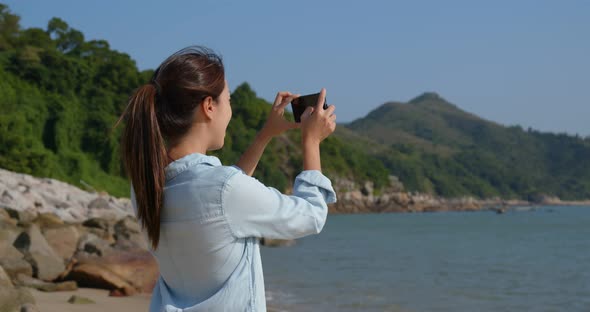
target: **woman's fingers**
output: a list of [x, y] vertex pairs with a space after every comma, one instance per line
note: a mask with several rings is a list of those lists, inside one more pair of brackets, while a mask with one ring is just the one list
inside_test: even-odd
[[335, 105], [329, 105], [327, 109], [325, 110], [324, 111], [325, 114], [329, 116], [333, 113], [335, 109]]
[[301, 116], [301, 121], [303, 121], [307, 119], [312, 113], [314, 111], [314, 107], [310, 106], [308, 106], [304, 111]]
[[275, 109], [280, 110], [284, 109], [292, 100], [299, 97], [301, 95], [297, 94], [294, 94], [290, 92], [286, 91], [282, 91], [278, 93], [274, 103], [273, 106]]
[[287, 91], [280, 91], [282, 92], [278, 92], [274, 102], [273, 106], [275, 106], [282, 102], [283, 98], [290, 95], [291, 93]]
[[283, 109], [294, 99], [299, 97], [301, 95], [297, 94], [292, 94], [284, 98], [283, 99], [283, 100], [278, 106], [279, 109]]

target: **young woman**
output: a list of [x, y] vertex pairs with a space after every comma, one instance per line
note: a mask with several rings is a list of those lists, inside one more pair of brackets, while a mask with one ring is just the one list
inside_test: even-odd
[[[335, 130], [335, 106], [331, 105], [325, 110], [321, 108], [325, 98], [325, 89], [322, 89], [318, 106], [309, 108], [303, 113], [300, 124], [289, 122], [283, 116], [286, 105], [299, 95], [279, 91], [266, 123], [236, 165], [224, 166], [217, 157], [207, 156], [205, 152], [222, 148], [227, 127], [232, 115], [229, 88], [225, 79], [224, 68], [221, 58], [205, 47], [190, 47], [173, 54], [158, 67], [151, 81], [135, 90], [121, 118], [126, 122], [121, 144], [122, 157], [131, 183], [131, 198], [133, 207], [142, 226], [142, 230], [159, 265], [160, 275], [152, 294], [150, 311], [266, 311], [264, 283], [258, 238], [294, 239], [321, 232], [326, 220], [328, 203], [336, 202], [336, 195], [329, 179], [321, 173], [319, 143]], [[293, 195], [285, 195], [251, 177], [267, 144], [274, 136], [299, 127], [302, 134], [303, 169], [294, 180]]]

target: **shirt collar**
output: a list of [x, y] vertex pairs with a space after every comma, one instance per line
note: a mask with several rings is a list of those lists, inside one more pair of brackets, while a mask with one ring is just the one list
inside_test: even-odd
[[195, 165], [203, 163], [212, 166], [221, 166], [220, 160], [215, 156], [211, 156], [199, 153], [194, 153], [188, 154], [174, 161], [166, 166], [165, 169], [166, 179], [171, 179], [175, 177], [182, 172]]

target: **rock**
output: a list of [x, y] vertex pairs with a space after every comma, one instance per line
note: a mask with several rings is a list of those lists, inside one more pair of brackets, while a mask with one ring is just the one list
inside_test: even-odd
[[7, 274], [13, 279], [15, 278], [18, 273], [32, 275], [33, 273], [31, 265], [25, 260], [25, 256], [16, 248], [12, 244], [22, 231], [22, 230], [11, 224], [3, 224], [0, 220], [0, 266], [2, 266]]
[[365, 196], [369, 196], [373, 194], [374, 189], [373, 188], [373, 182], [369, 181], [366, 181], [361, 189], [361, 193]]
[[0, 287], [5, 287], [5, 286], [9, 287], [13, 287], [13, 285], [11, 281], [11, 279], [8, 275], [4, 270], [2, 266], [0, 266]]
[[403, 206], [407, 206], [410, 202], [411, 199], [410, 198], [407, 193], [403, 193], [400, 192], [391, 194], [390, 195], [391, 200], [392, 200], [399, 205]]
[[26, 303], [22, 305], [19, 311], [20, 312], [39, 312], [39, 310], [37, 306], [33, 304], [29, 303]]
[[3, 247], [8, 246], [10, 246], [23, 230], [15, 225], [11, 223], [6, 223], [0, 220], [0, 250], [3, 250]]
[[18, 222], [18, 220], [12, 218], [8, 212], [4, 208], [0, 208], [0, 224], [4, 223], [14, 225], [12, 226], [16, 226]]
[[93, 233], [87, 233], [83, 234], [78, 243], [77, 247], [77, 251], [75, 255], [76, 258], [80, 258], [89, 255], [93, 255], [96, 257], [101, 257], [111, 253], [113, 249], [108, 242], [102, 239]]
[[137, 249], [146, 250], [148, 249], [148, 245], [145, 239], [139, 234], [132, 234], [128, 237], [130, 238], [125, 238], [117, 239], [117, 241], [111, 246], [115, 249], [120, 250], [135, 250]]
[[64, 222], [60, 217], [53, 213], [41, 213], [32, 221], [35, 223], [41, 228], [48, 228], [61, 226], [65, 223]]
[[59, 227], [45, 229], [42, 233], [50, 246], [63, 260], [67, 262], [73, 256], [77, 249], [80, 235], [76, 227], [72, 225], [67, 225]]
[[110, 290], [115, 289], [119, 289], [123, 293], [127, 295], [132, 295], [136, 293], [135, 288], [121, 277], [102, 264], [84, 263], [80, 263], [75, 266], [68, 274], [65, 278], [67, 280], [75, 280], [79, 286], [84, 287], [98, 288]]
[[53, 213], [65, 222], [82, 222], [88, 218], [97, 217], [112, 220], [118, 220], [128, 215], [133, 215], [133, 210], [129, 199], [120, 199], [104, 194], [99, 195], [85, 191], [63, 182], [52, 179], [34, 177], [30, 175], [12, 172], [0, 168], [0, 207], [4, 207], [12, 210], [13, 218], [24, 224], [28, 224], [35, 218], [37, 213]]
[[94, 217], [101, 218], [114, 221], [133, 214], [133, 210], [128, 199], [116, 199], [112, 197], [105, 193], [98, 196], [91, 200], [88, 204], [88, 209], [89, 217]]
[[110, 230], [109, 229], [109, 222], [106, 220], [98, 218], [92, 218], [83, 222], [82, 225], [86, 227], [93, 228], [97, 228], [106, 231]]
[[88, 203], [88, 208], [93, 209], [108, 209], [109, 207], [109, 201], [107, 197], [99, 196]]
[[292, 240], [275, 239], [265, 238], [261, 238], [260, 243], [262, 245], [268, 247], [287, 247], [292, 246], [296, 244], [296, 241], [291, 239]]
[[131, 216], [129, 216], [120, 220], [116, 223], [114, 227], [115, 233], [124, 235], [128, 233], [139, 233], [141, 232], [141, 228], [136, 218]]
[[93, 304], [96, 302], [86, 297], [85, 297], [74, 295], [72, 295], [68, 300], [67, 302], [71, 304]]
[[31, 265], [19, 251], [14, 248], [15, 247], [9, 246], [13, 248], [8, 253], [4, 253], [0, 259], [0, 264], [11, 279], [15, 279], [18, 274], [22, 274], [30, 276], [34, 275], [33, 274], [33, 269]]
[[25, 232], [21, 233], [15, 240], [13, 244], [19, 251], [25, 255], [25, 259], [30, 263], [33, 268], [33, 277], [35, 277], [45, 281], [50, 281], [56, 278], [65, 268], [63, 260], [49, 245], [36, 224], [31, 224]]
[[108, 242], [108, 244], [112, 244], [116, 242], [114, 235], [113, 222], [105, 219], [99, 218], [91, 218], [82, 223], [82, 224], [86, 231], [94, 234], [100, 238]]
[[142, 235], [140, 231], [140, 226], [135, 218], [135, 217], [128, 216], [118, 221], [114, 226], [114, 237], [116, 241], [113, 247], [118, 249], [125, 250], [137, 249], [137, 248], [145, 250], [148, 249], [148, 245], [146, 241]]
[[27, 311], [38, 311], [34, 310], [35, 300], [29, 290], [25, 288], [14, 288], [10, 287], [0, 286], [0, 311], [14, 312]]
[[134, 250], [113, 250], [101, 257], [77, 255], [76, 259], [79, 263], [73, 267], [75, 268], [79, 265], [86, 264], [97, 265], [106, 267], [111, 272], [115, 274], [139, 291], [147, 293], [151, 292], [157, 280], [159, 273], [158, 264], [149, 251], [145, 250], [136, 249]]
[[60, 291], [70, 291], [78, 289], [77, 285], [75, 281], [68, 281], [56, 283], [45, 282], [23, 274], [18, 274], [16, 281], [18, 285], [37, 289], [43, 291], [49, 292]]
[[17, 220], [19, 225], [26, 225], [31, 223], [37, 217], [38, 213], [33, 211], [27, 210], [18, 210], [10, 208], [5, 208], [5, 211], [9, 214], [11, 218]]

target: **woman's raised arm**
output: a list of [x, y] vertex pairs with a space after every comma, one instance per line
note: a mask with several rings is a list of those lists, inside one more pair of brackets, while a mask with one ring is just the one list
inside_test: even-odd
[[256, 136], [253, 142], [240, 158], [236, 165], [248, 175], [251, 177], [267, 145], [271, 139], [287, 130], [298, 128], [300, 124], [288, 121], [284, 117], [284, 109], [293, 99], [299, 97], [299, 95], [288, 92], [279, 92], [277, 95], [267, 120], [264, 126]]

